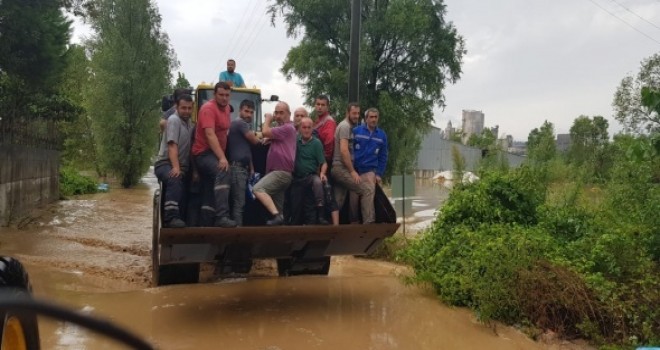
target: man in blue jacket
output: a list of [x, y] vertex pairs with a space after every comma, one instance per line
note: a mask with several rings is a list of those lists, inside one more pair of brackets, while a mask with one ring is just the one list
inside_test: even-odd
[[[354, 139], [354, 167], [363, 182], [373, 189], [370, 191], [374, 195], [376, 183], [380, 184], [385, 171], [388, 155], [388, 146], [387, 137], [385, 133], [382, 129], [378, 128], [379, 112], [376, 108], [369, 108], [365, 114], [365, 123], [356, 127], [353, 129]], [[375, 217], [363, 217], [363, 223], [367, 224], [375, 222]], [[351, 201], [357, 201], [357, 196], [351, 193]], [[373, 206], [373, 199], [368, 202]]]

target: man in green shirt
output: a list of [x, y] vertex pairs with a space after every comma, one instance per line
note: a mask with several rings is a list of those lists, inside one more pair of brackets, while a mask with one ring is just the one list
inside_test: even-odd
[[315, 210], [311, 212], [306, 209], [305, 224], [318, 224], [327, 225], [329, 221], [325, 220], [323, 184], [327, 182], [326, 171], [327, 173], [327, 164], [324, 157], [323, 146], [319, 139], [312, 136], [313, 126], [313, 121], [308, 117], [303, 117], [300, 123], [299, 134], [297, 142], [293, 185], [291, 191], [292, 217], [292, 223], [296, 224], [297, 219], [302, 204], [308, 202], [305, 200], [309, 195], [310, 189], [313, 196], [313, 205]]

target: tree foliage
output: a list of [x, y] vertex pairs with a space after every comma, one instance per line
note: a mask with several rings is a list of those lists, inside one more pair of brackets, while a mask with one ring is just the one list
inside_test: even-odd
[[57, 82], [66, 64], [65, 53], [70, 34], [70, 21], [66, 19], [60, 9], [60, 1], [44, 0], [34, 0], [30, 1], [18, 0], [2, 0], [0, 4], [0, 70], [13, 77], [29, 85], [43, 89], [51, 86]]
[[174, 89], [183, 88], [189, 88], [192, 86], [183, 73], [179, 72], [178, 71], [177, 76], [176, 82], [174, 88]]
[[481, 134], [472, 134], [468, 140], [467, 143], [468, 146], [475, 147], [485, 150], [490, 149], [494, 149], [497, 145], [496, 135], [492, 131], [492, 130], [488, 128], [484, 128]]
[[[359, 88], [362, 108], [377, 107], [381, 112], [380, 125], [390, 136], [390, 154], [388, 173], [405, 171], [412, 167], [414, 160], [410, 155], [417, 153], [422, 137], [433, 118], [432, 109], [434, 105], [444, 106], [443, 90], [447, 84], [456, 82], [460, 78], [462, 58], [465, 52], [463, 39], [457, 32], [452, 23], [445, 20], [446, 8], [443, 1], [421, 0], [362, 0], [362, 30], [360, 60], [360, 79]], [[282, 71], [290, 80], [294, 75], [302, 81], [308, 103], [320, 93], [328, 94], [333, 100], [331, 107], [335, 113], [343, 109], [347, 102], [347, 96], [350, 36], [350, 0], [275, 0], [269, 9], [274, 21], [275, 17], [281, 15], [286, 23], [288, 36], [302, 36], [300, 44], [290, 50], [282, 66]]]
[[609, 141], [608, 128], [609, 124], [607, 120], [601, 116], [595, 116], [592, 118], [582, 115], [575, 119], [573, 124], [570, 129], [570, 136], [571, 142], [569, 150], [569, 157], [571, 161], [577, 164], [582, 164], [587, 161], [592, 160], [595, 155], [603, 150]]
[[627, 132], [640, 133], [660, 132], [660, 115], [657, 109], [650, 108], [642, 103], [642, 97], [641, 92], [643, 88], [654, 90], [660, 90], [660, 54], [654, 54], [654, 55], [642, 61], [640, 70], [636, 76], [630, 75], [623, 78], [614, 96], [613, 105], [615, 112], [615, 119], [621, 123]]
[[548, 161], [556, 156], [556, 147], [555, 140], [554, 125], [546, 120], [540, 128], [536, 128], [531, 131], [528, 137], [527, 149], [529, 158], [532, 162], [541, 163]]
[[150, 0], [99, 0], [97, 4], [98, 15], [91, 19], [92, 26], [96, 33], [88, 44], [92, 54], [91, 67], [93, 74], [87, 102], [99, 148], [99, 154], [108, 170], [119, 177], [123, 186], [128, 187], [136, 183], [148, 168], [157, 140], [158, 102], [162, 94], [168, 91], [171, 76], [170, 71], [175, 61], [170, 50], [167, 36], [161, 29], [161, 18], [155, 5]]
[[73, 114], [68, 118], [59, 123], [60, 136], [62, 140], [61, 154], [64, 165], [79, 169], [94, 169], [101, 176], [103, 172], [99, 163], [96, 150], [96, 144], [92, 127], [92, 121], [85, 108], [85, 92], [94, 88], [90, 83], [91, 78], [90, 63], [83, 46], [71, 45], [66, 55], [67, 59], [67, 67], [60, 88], [61, 93], [69, 99], [78, 109], [78, 113]]

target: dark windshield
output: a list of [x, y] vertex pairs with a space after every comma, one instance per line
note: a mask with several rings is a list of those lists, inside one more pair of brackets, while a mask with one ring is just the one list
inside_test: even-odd
[[249, 100], [253, 102], [255, 106], [253, 121], [252, 126], [252, 130], [260, 130], [262, 117], [261, 110], [261, 104], [260, 95], [253, 93], [232, 91], [230, 97], [230, 103], [233, 107], [233, 111], [231, 116], [232, 120], [239, 118], [239, 111], [240, 103], [245, 99]]
[[[230, 119], [234, 120], [239, 117], [239, 111], [240, 103], [245, 99], [252, 101], [255, 105], [255, 108], [253, 122], [251, 126], [253, 130], [257, 131], [261, 129], [262, 117], [260, 94], [246, 92], [232, 91], [230, 95], [230, 103], [233, 109]], [[199, 105], [200, 107], [206, 102], [213, 99], [213, 89], [203, 89], [198, 91]]]

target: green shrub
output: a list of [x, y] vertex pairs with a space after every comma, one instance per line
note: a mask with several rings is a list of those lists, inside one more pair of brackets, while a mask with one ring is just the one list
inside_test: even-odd
[[70, 196], [97, 192], [97, 186], [96, 182], [93, 178], [79, 174], [75, 169], [67, 167], [61, 167], [59, 174], [59, 178], [60, 196], [65, 198]]
[[660, 186], [656, 178], [659, 160], [654, 158], [635, 159], [621, 150], [628, 146], [621, 144], [613, 156], [614, 162], [602, 179], [607, 182], [600, 187], [586, 191], [582, 181], [588, 181], [585, 168], [576, 167], [570, 180], [558, 177], [561, 169], [570, 169], [554, 159], [550, 165], [538, 164], [506, 172], [496, 171], [486, 172], [479, 183], [456, 186], [430, 228], [401, 251], [398, 256], [414, 268], [413, 282], [430, 284], [442, 299], [450, 304], [474, 308], [482, 320], [494, 319], [517, 324], [532, 324], [542, 329], [549, 329], [566, 336], [582, 336], [601, 343], [612, 342], [624, 346], [660, 343], [660, 208]]

